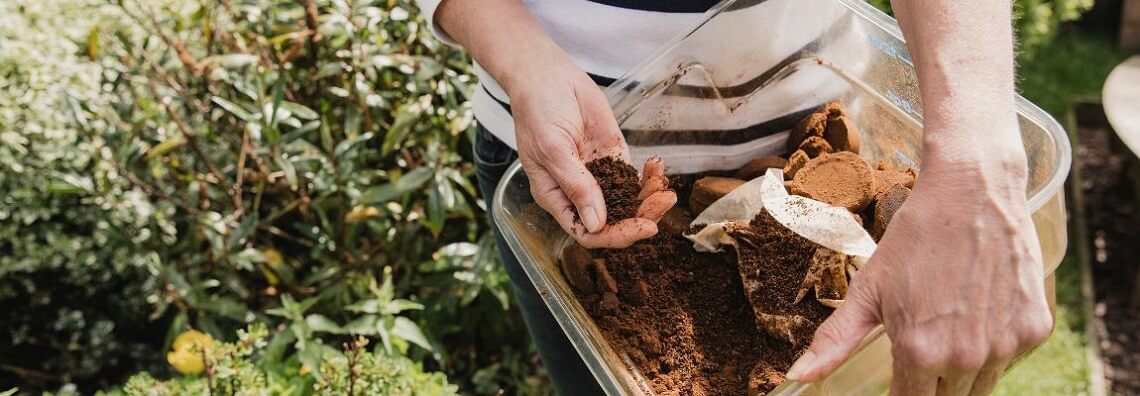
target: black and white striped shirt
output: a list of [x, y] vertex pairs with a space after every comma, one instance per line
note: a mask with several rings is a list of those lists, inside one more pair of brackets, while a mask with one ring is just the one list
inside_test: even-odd
[[[687, 73], [653, 105], [668, 112], [668, 128], [661, 128], [660, 114], [637, 112], [621, 124], [636, 158], [638, 145], [670, 145], [670, 151], [709, 152], [705, 160], [694, 159], [683, 168], [727, 168], [763, 153], [779, 152], [786, 131], [797, 118], [824, 101], [840, 96], [846, 84], [835, 84], [835, 75], [799, 73], [756, 96], [753, 91], [782, 67], [819, 42], [819, 32], [834, 31], [832, 36], [846, 36], [848, 24], [840, 23], [847, 11], [835, 6], [835, 0], [769, 1], [761, 0], [738, 0], [711, 22], [701, 26], [701, 34], [688, 38], [685, 51], [702, 63], [703, 73]], [[716, 0], [523, 0], [524, 4], [553, 40], [602, 88], [608, 86], [703, 20], [702, 14], [721, 3]], [[476, 119], [506, 144], [517, 147], [507, 94], [477, 63], [475, 69], [481, 83], [471, 100]], [[724, 103], [747, 96], [746, 116], [732, 113]], [[441, 0], [417, 0], [424, 13], [431, 17]], [[433, 24], [432, 29], [445, 43], [456, 44]], [[720, 99], [708, 86], [718, 86]], [[702, 77], [707, 70], [713, 77]]]

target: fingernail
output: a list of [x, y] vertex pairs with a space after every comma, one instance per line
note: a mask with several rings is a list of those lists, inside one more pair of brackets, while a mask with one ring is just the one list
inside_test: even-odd
[[592, 206], [587, 206], [581, 215], [582, 221], [588, 232], [593, 233], [599, 231], [602, 226], [602, 220], [596, 208]]
[[787, 377], [789, 380], [798, 381], [804, 372], [813, 364], [816, 357], [814, 353], [809, 350], [804, 353], [791, 367], [787, 373]]

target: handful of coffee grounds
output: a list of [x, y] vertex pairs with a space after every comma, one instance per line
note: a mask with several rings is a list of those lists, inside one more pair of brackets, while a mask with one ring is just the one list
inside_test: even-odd
[[607, 223], [613, 223], [635, 216], [640, 203], [638, 197], [641, 188], [638, 171], [632, 165], [612, 157], [605, 157], [591, 161], [586, 164], [588, 170], [596, 180], [602, 192], [607, 211]]

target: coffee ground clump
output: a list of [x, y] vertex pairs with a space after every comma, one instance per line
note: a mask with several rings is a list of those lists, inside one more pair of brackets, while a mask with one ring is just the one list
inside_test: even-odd
[[639, 172], [630, 164], [612, 157], [605, 157], [591, 161], [586, 164], [587, 169], [596, 180], [602, 192], [607, 211], [607, 223], [613, 223], [635, 216], [640, 202], [638, 198], [640, 190]]

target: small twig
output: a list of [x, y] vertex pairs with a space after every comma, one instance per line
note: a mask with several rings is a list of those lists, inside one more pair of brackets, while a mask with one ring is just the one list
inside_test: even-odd
[[232, 190], [232, 186], [228, 185], [223, 176], [214, 163], [209, 159], [201, 148], [196, 137], [190, 133], [188, 126], [185, 123], [174, 111], [166, 101], [162, 99], [155, 82], [153, 78], [147, 77], [148, 85], [152, 93], [168, 115], [175, 124], [177, 128], [186, 140], [187, 144], [198, 158], [207, 168], [217, 181], [231, 197], [235, 203], [235, 208], [240, 210], [241, 206], [240, 194], [235, 194]]
[[35, 378], [42, 381], [49, 380], [57, 380], [59, 376], [36, 370], [24, 368], [8, 364], [0, 364], [0, 370], [7, 371], [12, 373], [19, 377], [30, 378]]
[[202, 65], [191, 55], [183, 43], [175, 40], [163, 30], [161, 25], [151, 10], [140, 1], [136, 1], [136, 3], [147, 18], [155, 31], [166, 44], [174, 50], [179, 60], [189, 68], [194, 75], [201, 75], [204, 69]]
[[313, 242], [308, 240], [297, 237], [286, 233], [278, 227], [270, 225], [259, 225], [258, 228], [263, 229], [273, 235], [277, 236], [295, 243], [297, 243], [310, 248], [314, 246]]
[[243, 129], [240, 148], [239, 150], [235, 181], [233, 188], [235, 191], [230, 192], [234, 196], [237, 214], [235, 217], [240, 218], [244, 208], [242, 201], [243, 180], [245, 172], [245, 163], [247, 156], [251, 150], [251, 140], [248, 127]]
[[214, 395], [215, 368], [211, 363], [208, 358], [205, 348], [203, 346], [201, 353], [203, 361], [206, 366], [207, 380], [207, 385], [209, 395]]
[[125, 177], [131, 184], [144, 190], [147, 194], [173, 203], [177, 206], [195, 215], [201, 214], [201, 210], [191, 207], [180, 200], [175, 199], [159, 189], [143, 181], [131, 172], [122, 170], [117, 163], [114, 166], [119, 174]]

